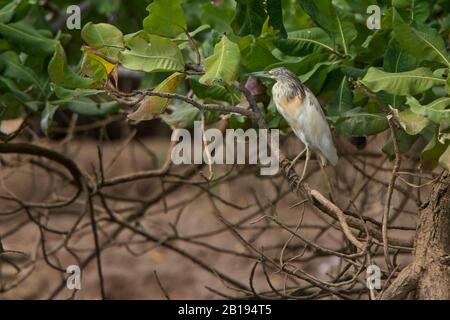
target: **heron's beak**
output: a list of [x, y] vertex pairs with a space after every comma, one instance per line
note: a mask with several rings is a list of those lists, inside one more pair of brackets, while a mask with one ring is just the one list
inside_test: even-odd
[[268, 78], [272, 79], [272, 76], [266, 71], [262, 71], [258, 72], [248, 73], [247, 76], [257, 77]]

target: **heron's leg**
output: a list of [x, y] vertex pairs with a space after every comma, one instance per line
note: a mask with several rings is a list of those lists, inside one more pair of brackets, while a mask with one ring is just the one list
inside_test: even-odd
[[318, 161], [318, 163], [321, 170], [321, 172], [327, 184], [328, 192], [329, 190], [329, 195], [332, 201], [334, 202], [334, 198], [335, 200], [336, 198], [333, 191], [332, 183], [327, 174], [325, 170], [325, 168], [322, 164], [322, 163], [319, 158]]
[[307, 148], [306, 148], [298, 154], [291, 162], [291, 163], [288, 168], [287, 172], [289, 173], [295, 165], [296, 163], [305, 152], [306, 150], [307, 152]]
[[302, 182], [305, 176], [306, 170], [310, 156], [310, 151], [308, 146], [306, 146], [306, 158], [304, 166], [302, 175], [300, 179], [300, 182]]

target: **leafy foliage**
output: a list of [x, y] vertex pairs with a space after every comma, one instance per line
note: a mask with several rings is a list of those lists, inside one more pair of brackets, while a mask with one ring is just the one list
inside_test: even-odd
[[[158, 117], [165, 109], [169, 103], [170, 99], [165, 98], [156, 96], [151, 96], [144, 99], [137, 110], [133, 113], [128, 116], [129, 119], [135, 121], [150, 120]], [[181, 80], [185, 78], [184, 74], [174, 73], [158, 85], [153, 91], [160, 93], [174, 93], [176, 90]]]
[[[385, 111], [355, 88], [350, 80], [356, 81], [389, 105], [400, 127], [398, 139], [404, 153], [415, 141], [425, 140], [427, 144], [420, 156], [424, 166], [440, 165], [448, 169], [450, 154], [448, 139], [443, 138], [448, 130], [450, 109], [450, 57], [448, 52], [449, 8], [447, 0], [393, 0], [387, 1], [313, 0], [227, 0], [214, 2], [194, 0], [164, 0], [92, 1], [88, 11], [83, 16], [83, 30], [55, 30], [55, 21], [48, 20], [49, 8], [30, 0], [0, 1], [0, 92], [1, 120], [34, 112], [41, 117], [43, 130], [51, 134], [51, 118], [60, 108], [88, 116], [101, 116], [117, 111], [120, 106], [111, 102], [106, 94], [111, 77], [118, 83], [121, 68], [146, 73], [144, 79], [159, 79], [155, 84], [156, 92], [188, 94], [190, 90], [195, 100], [236, 106], [243, 98], [234, 85], [236, 81], [245, 82], [245, 73], [283, 66], [290, 68], [323, 102], [328, 119], [339, 133], [350, 138], [379, 134], [388, 128]], [[128, 118], [138, 121], [160, 118], [172, 127], [189, 126], [198, 116], [198, 110], [184, 103], [157, 97], [147, 97]], [[380, 30], [369, 30], [366, 25], [368, 5], [379, 3], [382, 13]], [[261, 108], [270, 127], [282, 126], [283, 121], [271, 104]], [[230, 125], [248, 125], [248, 119], [232, 115]], [[63, 11], [69, 1], [55, 1], [56, 9]], [[216, 113], [206, 112], [205, 116], [213, 122], [219, 119]], [[268, 95], [271, 83], [264, 81]], [[166, 109], [170, 102], [175, 108]]]
[[62, 45], [58, 43], [55, 47], [55, 53], [48, 66], [48, 72], [50, 77], [53, 82], [57, 84], [66, 88], [72, 89], [79, 88], [88, 88], [94, 83], [93, 79], [85, 78], [72, 71], [69, 67], [67, 63], [67, 58]]
[[240, 54], [239, 46], [231, 41], [224, 35], [219, 43], [215, 45], [214, 54], [209, 57], [205, 60], [205, 74], [200, 78], [200, 82], [207, 85], [210, 85], [223, 82], [230, 85], [236, 80], [239, 74]]
[[109, 24], [101, 23], [97, 24], [89, 23], [84, 26], [81, 32], [81, 35], [86, 44], [95, 49], [112, 58], [116, 58], [117, 60], [121, 48], [123, 48], [124, 44], [123, 35], [121, 31], [115, 27]]
[[170, 37], [174, 37], [183, 32], [187, 29], [183, 11], [178, 0], [167, 1], [163, 0], [156, 0], [148, 6], [146, 11], [149, 11], [149, 16], [145, 18], [143, 24], [146, 31], [153, 34], [157, 34], [161, 36]]
[[141, 33], [126, 41], [126, 44], [129, 50], [125, 50], [119, 53], [119, 59], [122, 65], [128, 69], [149, 72], [174, 71], [181, 71], [184, 67], [183, 58], [179, 49], [176, 44], [170, 41], [169, 39], [158, 36], [145, 33]]
[[445, 79], [435, 77], [430, 69], [426, 68], [420, 68], [410, 71], [404, 72], [390, 73], [371, 67], [361, 82], [373, 92], [377, 92], [384, 91], [393, 95], [412, 96], [426, 91], [436, 85], [441, 83], [445, 83]]

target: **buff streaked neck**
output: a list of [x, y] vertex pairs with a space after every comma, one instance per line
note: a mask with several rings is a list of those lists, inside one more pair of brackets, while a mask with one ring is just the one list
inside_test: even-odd
[[278, 96], [283, 96], [289, 99], [293, 99], [300, 94], [302, 101], [306, 95], [305, 89], [300, 80], [293, 74], [292, 75], [286, 74], [276, 76], [276, 82], [273, 88], [272, 92]]

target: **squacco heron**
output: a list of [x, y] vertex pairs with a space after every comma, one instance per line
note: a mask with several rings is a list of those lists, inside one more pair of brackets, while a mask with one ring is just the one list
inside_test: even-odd
[[251, 73], [250, 76], [270, 78], [276, 80], [276, 84], [273, 87], [272, 94], [277, 110], [286, 120], [296, 135], [305, 145], [305, 149], [295, 157], [287, 171], [290, 171], [301, 156], [306, 152], [306, 158], [302, 175], [300, 180], [303, 181], [311, 152], [314, 152], [320, 159], [321, 165], [324, 166], [329, 162], [333, 166], [337, 165], [338, 157], [329, 126], [319, 102], [313, 93], [305, 86], [301, 82], [294, 73], [286, 68], [281, 67], [266, 71]]

